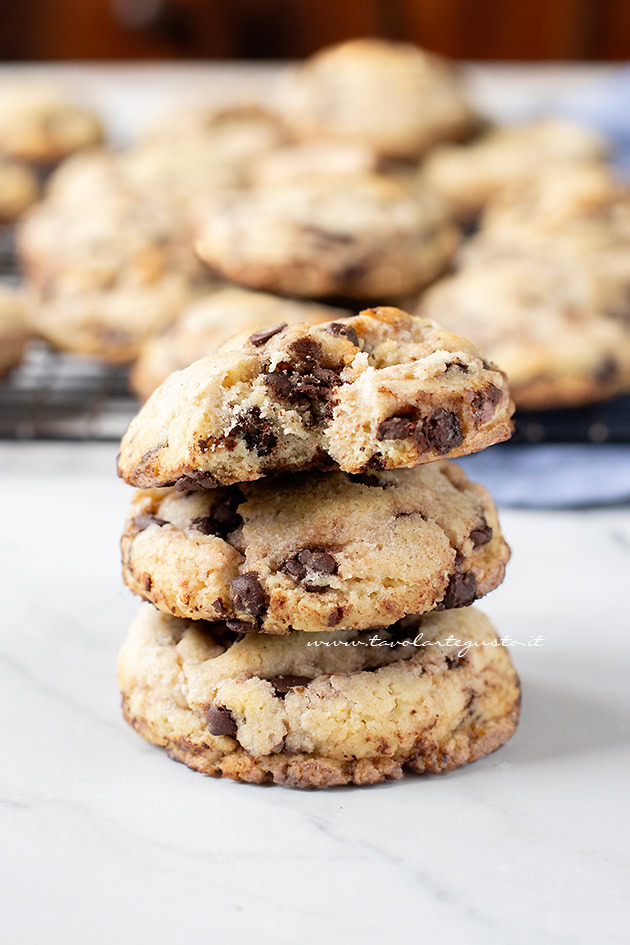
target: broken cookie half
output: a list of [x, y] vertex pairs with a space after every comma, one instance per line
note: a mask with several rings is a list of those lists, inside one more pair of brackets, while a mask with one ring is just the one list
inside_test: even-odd
[[228, 342], [221, 351], [171, 375], [156, 391], [133, 420], [121, 444], [118, 473], [129, 483], [144, 488], [171, 486], [184, 491], [250, 481], [277, 473], [336, 468], [352, 473], [409, 467], [472, 453], [511, 436], [513, 407], [505, 375], [469, 342], [442, 329], [433, 322], [388, 306], [364, 310], [358, 317], [313, 326], [280, 324]]

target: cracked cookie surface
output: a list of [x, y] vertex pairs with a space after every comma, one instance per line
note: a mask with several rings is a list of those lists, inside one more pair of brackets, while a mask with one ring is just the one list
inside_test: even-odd
[[133, 420], [121, 443], [118, 472], [128, 483], [144, 488], [177, 484], [179, 488], [210, 487], [254, 480], [272, 473], [336, 467], [350, 473], [407, 467], [474, 452], [511, 436], [513, 407], [503, 373], [487, 362], [472, 344], [439, 328], [433, 323], [392, 308], [375, 308], [351, 319], [313, 326], [280, 326], [234, 340], [232, 349], [201, 360], [167, 378]]
[[315, 638], [298, 633], [282, 639], [253, 634], [240, 637], [219, 624], [185, 621], [144, 606], [134, 621], [119, 657], [118, 674], [125, 718], [144, 739], [166, 748], [169, 755], [201, 773], [255, 783], [273, 782], [293, 787], [324, 787], [347, 784], [371, 784], [402, 777], [404, 767], [417, 773], [451, 770], [494, 751], [512, 736], [517, 725], [520, 695], [518, 678], [488, 619], [474, 608], [412, 618], [387, 631], [337, 634]]
[[352, 476], [338, 472], [300, 475], [219, 489], [184, 493], [171, 489], [136, 493], [122, 539], [123, 574], [129, 588], [164, 611], [183, 618], [225, 620], [242, 631], [287, 634], [293, 629], [312, 632], [387, 626], [410, 614], [466, 606], [501, 584], [509, 554], [490, 495], [452, 463], [434, 463], [412, 469]]

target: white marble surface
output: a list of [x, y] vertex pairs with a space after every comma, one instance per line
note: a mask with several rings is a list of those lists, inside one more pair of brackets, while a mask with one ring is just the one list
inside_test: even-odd
[[218, 781], [194, 774], [139, 739], [121, 720], [115, 680], [116, 653], [137, 603], [124, 588], [119, 575], [118, 534], [131, 491], [114, 476], [114, 445], [0, 444], [3, 497], [0, 527], [2, 747], [2, 931], [9, 943], [149, 941], [304, 942], [430, 942], [502, 945], [622, 943], [627, 933], [629, 739], [628, 700], [630, 509], [573, 512], [504, 511], [503, 524], [514, 551], [505, 584], [482, 604], [501, 631], [520, 641], [542, 633], [545, 646], [513, 651], [524, 689], [523, 719], [515, 738], [495, 755], [450, 775], [417, 777], [372, 788], [303, 792]]

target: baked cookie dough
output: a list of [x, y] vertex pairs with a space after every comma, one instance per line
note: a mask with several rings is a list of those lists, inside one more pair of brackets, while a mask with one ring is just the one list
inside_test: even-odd
[[543, 409], [576, 406], [603, 399], [630, 390], [630, 268], [625, 284], [608, 276], [603, 268], [574, 254], [560, 253], [557, 245], [544, 251], [499, 247], [494, 252], [472, 253], [461, 270], [433, 286], [421, 300], [417, 313], [438, 320], [449, 329], [472, 339], [507, 373], [511, 393], [519, 409]]
[[23, 299], [18, 293], [0, 284], [0, 378], [7, 373], [20, 362], [26, 342], [30, 334]]
[[27, 165], [9, 158], [0, 156], [0, 224], [10, 223], [15, 221], [37, 199], [39, 188], [37, 177]]
[[62, 92], [34, 84], [15, 84], [4, 81], [0, 85], [0, 152], [31, 162], [44, 165], [56, 162], [75, 151], [100, 141], [104, 135], [98, 117], [89, 109], [66, 99]]
[[554, 167], [561, 178], [565, 167], [604, 161], [608, 151], [608, 143], [595, 130], [573, 122], [559, 119], [545, 119], [530, 123], [494, 128], [473, 143], [464, 145], [446, 145], [433, 150], [424, 163], [421, 176], [427, 186], [439, 193], [455, 216], [464, 221], [472, 220], [491, 199], [507, 186], [519, 185]]
[[180, 493], [174, 489], [137, 492], [122, 537], [123, 574], [129, 588], [165, 612], [185, 618], [236, 621], [228, 626], [271, 633], [357, 629], [390, 625], [406, 615], [469, 605], [501, 584], [509, 555], [490, 496], [481, 486], [470, 481], [456, 464], [435, 462], [412, 469], [370, 473], [355, 477], [341, 472], [308, 474], [219, 489]]
[[132, 422], [120, 445], [119, 473], [128, 483], [144, 488], [176, 485], [181, 489], [251, 481], [272, 473], [336, 467], [354, 474], [371, 469], [393, 469], [465, 455], [510, 437], [513, 406], [508, 393], [505, 376], [467, 341], [442, 330], [432, 322], [413, 317], [395, 308], [369, 309], [355, 318], [314, 326], [274, 326], [256, 332], [213, 357], [200, 360], [171, 376], [157, 389]]
[[168, 331], [149, 340], [143, 347], [131, 373], [131, 386], [143, 401], [173, 372], [186, 367], [199, 358], [213, 355], [229, 338], [238, 333], [250, 334], [258, 329], [284, 323], [288, 324], [304, 322], [315, 323], [345, 317], [350, 313], [327, 306], [287, 299], [235, 287], [227, 287], [217, 290], [192, 303]]
[[210, 202], [199, 220], [196, 248], [201, 259], [225, 278], [252, 288], [305, 297], [396, 298], [421, 288], [444, 270], [458, 245], [458, 232], [447, 215], [440, 200], [426, 189], [413, 193], [398, 180], [375, 174], [341, 174], [334, 176], [304, 177], [258, 188], [251, 191], [227, 193]]
[[202, 773], [258, 784], [271, 782], [299, 788], [373, 784], [402, 777], [404, 767], [416, 773], [448, 771], [491, 753], [513, 736], [518, 720], [520, 696], [519, 679], [488, 618], [473, 608], [414, 617], [386, 631], [345, 632], [314, 636], [295, 633], [285, 638], [233, 634], [223, 625], [166, 617], [146, 605], [135, 618], [119, 657], [118, 674], [125, 718], [145, 740], [165, 748], [170, 757]]
[[357, 39], [324, 49], [287, 74], [285, 83], [279, 94], [280, 106], [290, 126], [299, 138], [334, 138], [359, 141], [370, 146], [382, 156], [409, 159], [418, 156], [437, 143], [464, 138], [477, 126], [477, 119], [454, 70], [446, 61], [411, 44], [375, 39]]

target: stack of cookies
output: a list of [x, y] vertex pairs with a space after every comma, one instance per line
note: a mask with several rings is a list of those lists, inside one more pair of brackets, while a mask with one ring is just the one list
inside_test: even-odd
[[448, 459], [476, 451], [510, 436], [513, 407], [504, 374], [467, 341], [395, 308], [374, 308], [358, 316], [315, 324], [278, 324], [230, 340], [219, 352], [169, 376], [147, 401], [122, 440], [118, 473], [136, 489], [122, 539], [124, 578], [130, 589], [154, 606], [143, 606], [120, 653], [119, 674], [125, 718], [142, 736], [198, 772], [256, 783], [273, 782], [298, 787], [365, 784], [401, 777], [404, 766], [416, 772], [449, 770], [493, 751], [513, 734], [518, 718], [519, 688], [516, 672], [488, 620], [471, 604], [501, 583], [509, 554], [490, 495]]

